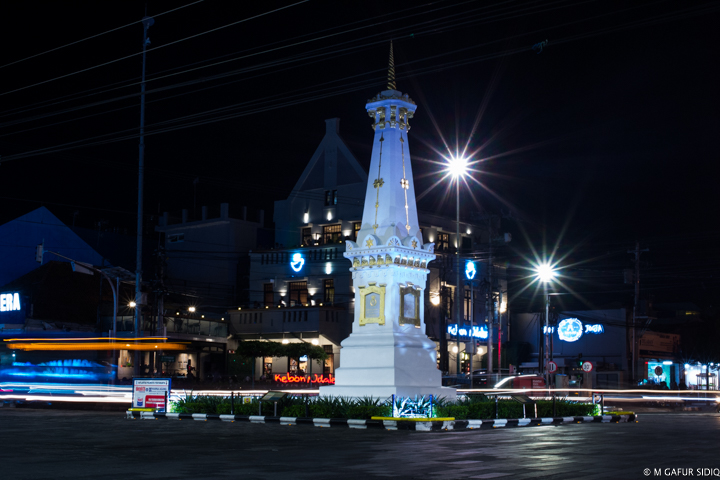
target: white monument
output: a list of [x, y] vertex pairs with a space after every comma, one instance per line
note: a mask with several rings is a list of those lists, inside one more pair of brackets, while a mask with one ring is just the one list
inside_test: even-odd
[[365, 397], [384, 398], [394, 395], [403, 397], [432, 396], [456, 400], [456, 389], [441, 386], [441, 372], [437, 369], [436, 344], [425, 335], [424, 303], [428, 263], [435, 259], [433, 243], [424, 244], [419, 226], [407, 132], [411, 129], [408, 123], [417, 106], [408, 96], [396, 90], [392, 48], [391, 44], [388, 89], [369, 101], [365, 108], [373, 120], [374, 140], [361, 229], [355, 242], [347, 241], [344, 256], [352, 262], [351, 272], [355, 291], [355, 307], [352, 334], [342, 342], [341, 366], [336, 372], [334, 386], [320, 386], [320, 396]]

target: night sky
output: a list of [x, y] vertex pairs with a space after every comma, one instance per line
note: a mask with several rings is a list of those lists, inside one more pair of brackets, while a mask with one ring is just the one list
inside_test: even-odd
[[[397, 2], [379, 1], [236, 2], [204, 1], [173, 12], [157, 15], [193, 2], [148, 2], [147, 15], [156, 16], [147, 57], [146, 224], [152, 226], [160, 212], [228, 202], [236, 216], [241, 206], [264, 209], [269, 223], [273, 201], [286, 198], [325, 133], [325, 119], [339, 116], [341, 135], [362, 164], [368, 166], [373, 132], [363, 105], [384, 88], [390, 39], [394, 42], [398, 89], [409, 94], [419, 106], [409, 136], [418, 197], [439, 179], [441, 155], [458, 144], [479, 159], [471, 193], [463, 192], [463, 216], [479, 210], [510, 215], [506, 228], [514, 233], [510, 261], [521, 264], [530, 250], [559, 245], [567, 275], [594, 279], [582, 288], [627, 291], [618, 273], [633, 266], [627, 251], [638, 241], [651, 251], [642, 255], [645, 285], [658, 301], [697, 301], [705, 307], [717, 303], [719, 288], [720, 203], [717, 199], [720, 71], [717, 67], [720, 11], [718, 2], [480, 1]], [[141, 55], [101, 65], [142, 51], [142, 25], [138, 23], [28, 60], [23, 59], [142, 19], [146, 2], [108, 2], [4, 2], [0, 8], [3, 49], [0, 73], [0, 222], [6, 222], [43, 204], [69, 224], [94, 228], [98, 222], [135, 232]], [[431, 212], [455, 208], [442, 186], [423, 195], [418, 208]], [[242, 20], [248, 20], [207, 34], [202, 33]]]

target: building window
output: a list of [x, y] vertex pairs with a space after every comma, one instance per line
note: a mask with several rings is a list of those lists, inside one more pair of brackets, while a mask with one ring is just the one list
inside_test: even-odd
[[302, 228], [301, 239], [301, 245], [310, 245], [313, 243], [312, 240], [311, 228]]
[[439, 251], [448, 251], [449, 245], [449, 234], [445, 233], [438, 233], [437, 240], [437, 245], [436, 249]]
[[289, 282], [289, 298], [291, 306], [296, 305], [303, 305], [308, 303], [307, 281], [302, 282]]
[[471, 249], [472, 247], [472, 238], [468, 236], [464, 237], [462, 237], [462, 249], [466, 250], [466, 251]]
[[335, 225], [329, 225], [323, 227], [323, 244], [337, 243], [342, 240], [341, 231], [341, 227], [340, 223]]
[[167, 237], [167, 242], [170, 243], [177, 243], [184, 242], [184, 233], [181, 233], [177, 234], [169, 234]]
[[334, 295], [335, 291], [334, 286], [334, 279], [324, 279], [324, 303], [332, 304], [334, 301]]
[[324, 375], [334, 374], [334, 354], [332, 345], [323, 345], [323, 348], [328, 355], [328, 358], [324, 361], [323, 370]]
[[264, 284], [264, 305], [267, 306], [273, 306], [274, 300], [274, 293], [273, 289], [274, 285], [273, 283], [268, 283]]
[[353, 241], [357, 242], [358, 239], [358, 235], [361, 228], [361, 222], [355, 222], [353, 225]]
[[337, 190], [327, 190], [329, 191], [325, 191], [325, 206], [330, 206], [337, 205]]

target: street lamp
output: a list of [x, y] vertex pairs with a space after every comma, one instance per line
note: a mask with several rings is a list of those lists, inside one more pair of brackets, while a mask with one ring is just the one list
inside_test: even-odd
[[548, 263], [543, 263], [535, 266], [536, 276], [539, 281], [543, 283], [545, 306], [545, 312], [544, 345], [545, 353], [544, 374], [546, 381], [546, 385], [549, 385], [549, 374], [548, 370], [549, 356], [549, 336], [550, 332], [549, 323], [549, 309], [550, 297], [548, 293], [548, 283], [552, 281], [556, 276], [556, 272], [553, 266]]
[[[447, 162], [446, 170], [450, 175], [456, 184], [456, 254], [457, 258], [456, 267], [456, 321], [458, 326], [457, 333], [457, 348], [459, 352], [460, 336], [460, 321], [462, 314], [462, 304], [460, 276], [460, 249], [461, 245], [460, 228], [460, 180], [467, 175], [469, 170], [468, 159], [461, 155], [450, 156]], [[460, 356], [458, 352], [456, 356], [456, 375], [460, 376]]]
[[136, 302], [135, 301], [131, 301], [128, 303], [128, 307], [133, 308], [137, 307], [136, 306]]

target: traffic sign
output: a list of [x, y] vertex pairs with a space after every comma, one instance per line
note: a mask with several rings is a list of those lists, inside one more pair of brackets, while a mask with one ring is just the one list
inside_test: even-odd
[[558, 367], [557, 363], [553, 361], [549, 361], [547, 365], [547, 371], [550, 373], [556, 373], [558, 369]]
[[587, 373], [591, 372], [593, 369], [593, 365], [591, 362], [587, 361], [585, 361], [584, 363], [583, 361], [582, 367], [581, 367], [584, 372]]

